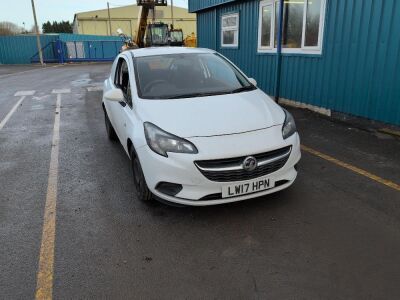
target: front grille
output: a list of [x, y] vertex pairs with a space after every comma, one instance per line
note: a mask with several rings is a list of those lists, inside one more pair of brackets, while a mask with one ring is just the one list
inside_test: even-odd
[[264, 153], [253, 155], [258, 161], [258, 165], [254, 171], [247, 171], [242, 168], [243, 162], [247, 156], [224, 159], [201, 161], [196, 161], [195, 164], [203, 175], [210, 180], [218, 182], [231, 182], [249, 180], [270, 174], [282, 168], [286, 164], [291, 152], [291, 146], [290, 146]]

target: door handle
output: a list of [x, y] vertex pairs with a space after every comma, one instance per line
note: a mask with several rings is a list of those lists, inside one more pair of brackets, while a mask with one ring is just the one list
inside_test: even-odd
[[126, 105], [126, 103], [122, 101], [120, 101], [119, 104], [123, 107], [127, 106]]

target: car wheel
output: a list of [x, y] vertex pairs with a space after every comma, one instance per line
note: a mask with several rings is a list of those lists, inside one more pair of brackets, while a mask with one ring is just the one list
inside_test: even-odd
[[152, 200], [152, 194], [148, 188], [145, 179], [139, 159], [136, 154], [132, 146], [130, 152], [131, 162], [133, 173], [133, 178], [137, 196], [142, 201], [147, 202], [151, 200]]
[[107, 112], [106, 111], [104, 112], [105, 118], [105, 123], [107, 135], [109, 139], [109, 140], [113, 141], [117, 141], [118, 138], [116, 133], [109, 119]]

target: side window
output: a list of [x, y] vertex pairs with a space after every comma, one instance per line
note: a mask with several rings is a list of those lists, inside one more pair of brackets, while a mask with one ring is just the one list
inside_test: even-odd
[[239, 14], [237, 13], [233, 13], [235, 14], [223, 15], [221, 18], [221, 46], [224, 47], [238, 47], [239, 43]]
[[[282, 47], [284, 52], [291, 53], [320, 54], [322, 50], [326, 5], [328, 0], [285, 0], [283, 4], [283, 15]], [[259, 7], [258, 52], [275, 52], [277, 47], [277, 39], [278, 33], [280, 0], [261, 0]]]
[[121, 58], [118, 63], [115, 76], [115, 82], [114, 82], [117, 87], [121, 89], [124, 95], [126, 103], [131, 107], [132, 107], [132, 102], [131, 87], [130, 82], [129, 71], [127, 63], [125, 59]]
[[121, 65], [123, 61], [123, 60], [121, 57], [118, 62], [115, 70], [114, 81], [114, 85], [119, 88], [120, 86], [119, 79], [120, 81], [120, 75]]

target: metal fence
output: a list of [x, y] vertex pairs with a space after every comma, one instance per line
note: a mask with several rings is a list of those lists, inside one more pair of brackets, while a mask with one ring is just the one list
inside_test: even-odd
[[[41, 35], [41, 40], [44, 62], [49, 63], [79, 62], [86, 61], [112, 61], [118, 54], [123, 42], [119, 37], [111, 36], [79, 35], [75, 34], [55, 34], [51, 35]], [[0, 64], [26, 64], [39, 62], [39, 58], [35, 35], [22, 35], [20, 36], [0, 36]]]
[[[0, 64], [27, 64], [31, 63], [31, 57], [37, 52], [37, 48], [36, 37], [32, 35], [21, 35], [17, 36], [0, 36]], [[48, 44], [56, 41], [59, 35], [41, 35], [40, 40], [42, 45], [48, 45]], [[52, 57], [54, 54], [52, 49], [49, 48], [44, 51], [44, 55], [47, 57]]]
[[[55, 63], [80, 62], [113, 61], [118, 54], [122, 45], [122, 41], [104, 41], [100, 40], [96, 41], [65, 41], [57, 40], [51, 42], [43, 47], [43, 58], [45, 63]], [[37, 51], [29, 60], [33, 63], [39, 63], [39, 56]]]

